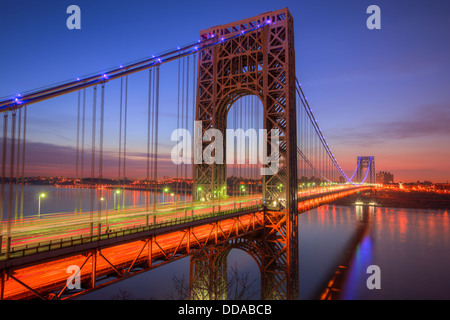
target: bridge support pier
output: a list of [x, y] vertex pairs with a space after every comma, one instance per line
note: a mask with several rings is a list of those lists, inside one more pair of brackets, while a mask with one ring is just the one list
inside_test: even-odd
[[286, 224], [286, 213], [282, 211], [265, 211], [265, 228], [256, 234], [245, 236], [222, 243], [212, 247], [206, 248], [191, 256], [190, 271], [190, 299], [199, 300], [220, 300], [228, 298], [227, 259], [228, 253], [234, 248], [240, 249], [251, 255], [258, 265], [261, 275], [261, 300], [295, 300], [299, 298], [298, 255], [298, 237], [296, 232], [290, 235], [286, 233], [289, 228]]

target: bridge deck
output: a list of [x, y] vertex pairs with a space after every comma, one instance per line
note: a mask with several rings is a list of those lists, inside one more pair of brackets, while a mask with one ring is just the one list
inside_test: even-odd
[[[148, 270], [191, 254], [197, 250], [260, 230], [264, 227], [265, 206], [253, 199], [246, 201], [242, 200], [240, 209], [233, 203], [222, 204], [221, 211], [212, 212], [215, 207], [199, 208], [204, 213], [187, 215], [184, 211], [174, 213], [170, 219], [157, 221], [160, 223], [148, 225], [137, 225], [133, 228], [127, 228], [92, 237], [66, 238], [56, 242], [12, 251], [10, 258], [0, 261], [2, 288], [1, 299], [23, 299], [39, 297], [48, 299], [55, 291], [59, 298], [76, 296]], [[361, 190], [361, 188], [352, 187], [333, 190], [327, 192], [303, 194], [299, 201], [299, 211], [302, 212]], [[83, 291], [67, 291], [65, 287], [68, 276], [67, 268], [73, 265], [80, 266]]]

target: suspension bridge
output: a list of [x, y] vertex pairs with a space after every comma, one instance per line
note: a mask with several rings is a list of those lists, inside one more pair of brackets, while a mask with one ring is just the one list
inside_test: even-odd
[[[191, 299], [224, 298], [223, 287], [227, 281], [223, 266], [228, 246], [240, 247], [254, 257], [261, 271], [261, 299], [298, 299], [298, 214], [336, 199], [369, 189], [374, 181], [374, 156], [359, 156], [356, 168], [350, 178], [341, 167], [324, 137], [295, 73], [295, 61], [293, 19], [288, 9], [283, 9], [201, 31], [199, 39], [187, 45], [94, 74], [4, 98], [0, 102], [0, 111], [3, 115], [0, 205], [1, 212], [0, 231], [0, 299], [64, 299], [73, 298], [187, 256], [191, 257]], [[72, 136], [74, 142], [70, 186], [74, 196], [73, 211], [41, 214], [41, 202], [46, 194], [39, 194], [39, 210], [26, 213], [24, 199], [32, 157], [27, 146], [40, 137], [30, 135], [30, 121], [28, 113], [62, 97], [71, 97], [71, 102], [60, 107], [74, 110], [76, 125]], [[207, 133], [212, 128], [224, 133], [227, 128], [264, 130], [277, 134], [258, 144], [264, 157], [251, 164], [249, 151], [234, 163], [218, 163], [204, 158], [199, 162], [194, 161], [194, 156], [207, 154], [213, 157], [219, 152], [212, 147], [219, 137]], [[161, 155], [167, 152], [160, 133], [168, 123], [161, 121], [161, 115], [171, 108], [176, 116], [176, 128], [182, 128], [200, 138], [191, 155], [176, 148], [174, 152], [185, 160], [180, 164], [173, 164], [171, 181], [164, 181], [163, 172], [168, 166]], [[139, 76], [145, 81], [145, 106], [138, 109], [131, 96], [133, 77]], [[136, 170], [135, 155], [130, 150], [130, 128], [140, 131], [141, 166]], [[169, 69], [171, 103], [164, 102], [162, 79], [165, 68]], [[125, 193], [140, 191], [145, 201], [138, 204], [125, 203]], [[137, 128], [130, 120], [133, 111], [146, 118], [146, 126]], [[134, 181], [126, 177], [132, 169], [139, 172], [139, 178]], [[248, 151], [252, 143], [248, 137], [242, 145]], [[117, 134], [116, 142], [111, 142], [110, 130]], [[73, 289], [73, 281], [79, 277], [81, 285]], [[76, 272], [68, 274], [70, 266], [77, 266]], [[108, 120], [113, 112], [116, 120]], [[173, 201], [167, 201], [170, 191]], [[267, 168], [269, 174], [260, 174]]]

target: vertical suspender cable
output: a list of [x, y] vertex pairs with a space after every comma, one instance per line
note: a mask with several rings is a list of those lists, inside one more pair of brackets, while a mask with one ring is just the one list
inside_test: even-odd
[[15, 187], [16, 185], [15, 194], [15, 210], [14, 219], [16, 220], [18, 216], [19, 193], [19, 176], [20, 172], [19, 169], [20, 161], [20, 157], [21, 131], [22, 113], [22, 109], [19, 109], [18, 129], [17, 150], [16, 172], [16, 176]]
[[122, 205], [122, 209], [125, 209], [125, 185], [127, 180], [126, 177], [126, 155], [127, 149], [126, 151], [127, 137], [127, 128], [128, 98], [128, 76], [126, 76], [125, 81], [125, 93], [124, 114], [124, 141], [123, 148], [124, 146], [123, 153], [123, 186], [122, 191], [123, 189], [122, 196], [122, 201], [123, 199]]
[[[182, 57], [181, 80], [181, 119], [180, 117], [181, 123], [180, 122], [181, 127], [183, 127], [183, 123], [185, 108], [185, 84], [186, 78], [185, 80], [186, 64], [186, 57]], [[182, 179], [183, 175], [183, 170], [184, 168], [182, 164], [180, 167], [180, 176]], [[184, 154], [184, 149], [183, 151], [183, 156]]]
[[118, 162], [118, 187], [121, 188], [121, 192], [120, 196], [117, 197], [117, 209], [121, 208], [120, 202], [121, 204], [121, 196], [124, 190], [121, 187], [122, 182], [121, 181], [121, 162], [122, 152], [121, 148], [122, 138], [122, 127], [123, 101], [123, 77], [121, 77], [120, 92], [119, 114], [119, 140], [118, 145], [119, 143]]
[[[158, 185], [158, 177], [157, 173], [158, 173], [157, 165], [158, 163], [157, 159], [158, 155], [158, 129], [159, 107], [159, 64], [156, 68], [155, 91], [156, 89], [155, 96], [155, 113], [154, 140], [154, 177], [156, 185]], [[157, 192], [155, 192], [153, 206], [155, 212], [156, 210], [156, 196]]]
[[105, 84], [102, 84], [101, 89], [101, 95], [100, 116], [100, 138], [99, 145], [100, 143], [99, 150], [99, 183], [101, 184], [103, 180], [103, 149], [104, 123], [104, 92]]
[[[81, 145], [80, 166], [80, 182], [82, 189], [84, 185], [84, 160], [85, 132], [85, 119], [86, 113], [85, 115], [86, 107], [86, 89], [83, 89], [83, 93], [82, 112], [82, 117], [81, 138]], [[79, 211], [81, 214], [83, 211], [83, 196], [80, 196]]]
[[[104, 99], [105, 83], [102, 83], [101, 89], [101, 93], [100, 116], [100, 130], [99, 145], [100, 143], [99, 150], [99, 179], [98, 183], [101, 185], [103, 181], [103, 147], [104, 125]], [[98, 199], [99, 203], [98, 208], [98, 234], [100, 237], [101, 233], [101, 216], [102, 206], [100, 202], [101, 200], [100, 196], [104, 196], [101, 194]], [[102, 194], [103, 192], [103, 187], [101, 190]], [[106, 206], [108, 205], [106, 201]]]
[[95, 144], [96, 122], [96, 102], [97, 90], [97, 86], [94, 86], [93, 90], [93, 96], [92, 131], [92, 135], [91, 158], [91, 181], [90, 204], [90, 235], [92, 238], [93, 234], [93, 215], [94, 205], [95, 185], [94, 181], [95, 163]]
[[151, 94], [152, 98], [151, 99], [151, 119], [152, 127], [150, 133], [150, 178], [152, 181], [152, 201], [153, 212], [155, 209], [155, 201], [157, 200], [156, 196], [158, 189], [157, 183], [154, 179], [154, 158], [155, 154], [154, 149], [154, 133], [155, 111], [154, 109], [155, 103], [154, 104], [155, 99], [155, 93], [154, 89], [156, 80], [156, 68], [152, 73], [152, 77]]
[[[186, 131], [188, 129], [188, 125], [189, 95], [189, 56], [187, 56], [186, 75], [187, 82], [186, 87], [186, 105], [185, 126]], [[184, 165], [184, 177], [183, 181], [184, 191], [184, 199], [186, 199], [187, 195], [187, 191], [184, 183], [187, 179], [187, 164], [186, 162], [182, 165]], [[185, 140], [183, 151], [183, 156], [185, 160], [183, 161], [187, 161], [186, 156], [186, 151], [187, 143]]]
[[12, 110], [12, 115], [11, 140], [10, 155], [10, 177], [9, 181], [10, 185], [9, 190], [8, 210], [7, 231], [7, 238], [6, 257], [8, 260], [10, 251], [11, 241], [11, 230], [12, 210], [13, 184], [12, 182], [14, 178], [14, 168], [15, 146], [15, 142], [16, 120], [16, 110]]
[[[181, 59], [178, 59], [178, 90], [177, 109], [177, 129], [181, 128], [180, 127], [180, 75]], [[178, 196], [179, 190], [179, 167], [180, 166], [176, 165], [176, 189], [175, 191]], [[177, 157], [179, 156], [179, 152], [180, 152], [178, 143], [177, 146]]]
[[[193, 85], [192, 106], [192, 136], [194, 136], [194, 126], [196, 107], [196, 94], [197, 90], [196, 75], [197, 70], [196, 66], [197, 56], [195, 53], [193, 56]], [[194, 153], [192, 150], [192, 178], [194, 178], [194, 163], [193, 159], [194, 155]], [[193, 193], [194, 191], [191, 187], [191, 193], [192, 191], [191, 198], [192, 203], [193, 201]], [[184, 186], [187, 187], [187, 185]]]
[[152, 75], [152, 85], [151, 90], [152, 94], [151, 105], [151, 120], [152, 126], [150, 134], [151, 159], [150, 164], [150, 176], [152, 181], [153, 187], [153, 198], [152, 203], [154, 204], [153, 207], [155, 208], [157, 197], [158, 187], [157, 182], [155, 179], [155, 150], [154, 139], [155, 121], [156, 117], [155, 116], [155, 90], [156, 74], [156, 70], [153, 70]]
[[[79, 177], [79, 145], [80, 125], [80, 117], [81, 91], [78, 91], [78, 95], [77, 116], [77, 128], [76, 149], [76, 160], [75, 158], [76, 166], [76, 170], [74, 184]], [[74, 213], [77, 214], [78, 205], [78, 201], [80, 194], [79, 189], [76, 189], [75, 194], [75, 206]]]
[[147, 132], [147, 190], [145, 198], [145, 204], [146, 212], [148, 213], [150, 198], [149, 192], [150, 188], [150, 140], [151, 122], [151, 118], [152, 110], [151, 112], [152, 100], [152, 69], [148, 69], [148, 99]]
[[[24, 181], [25, 173], [24, 175], [25, 161], [25, 153], [26, 147], [25, 149], [26, 143], [26, 134], [27, 114], [27, 106], [23, 106], [24, 112], [24, 118], [23, 123], [24, 121], [23, 132], [22, 155], [22, 161], [21, 166], [22, 164], [21, 173], [21, 177], [22, 181], [21, 188], [21, 198], [20, 203], [21, 201], [20, 210], [20, 216], [21, 220], [23, 218], [24, 198]], [[0, 222], [1, 224], [1, 219]]]
[[2, 251], [2, 247], [3, 227], [4, 209], [5, 187], [6, 165], [7, 142], [7, 133], [8, 119], [8, 115], [5, 111], [3, 118], [3, 130], [2, 149], [2, 153], [1, 176], [1, 180], [0, 203], [0, 254]]

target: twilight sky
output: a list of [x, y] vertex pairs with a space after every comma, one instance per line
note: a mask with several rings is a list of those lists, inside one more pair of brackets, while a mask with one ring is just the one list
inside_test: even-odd
[[[377, 171], [391, 171], [397, 181], [430, 180], [434, 182], [450, 181], [450, 21], [448, 17], [450, 2], [445, 0], [414, 1], [410, 0], [304, 0], [184, 1], [175, 1], [37, 0], [33, 1], [3, 0], [0, 4], [0, 44], [0, 97], [5, 97], [103, 70], [169, 50], [197, 40], [200, 30], [287, 7], [293, 15], [295, 24], [296, 72], [318, 122], [341, 166], [348, 172], [353, 172], [359, 155], [375, 155]], [[49, 174], [58, 165], [65, 174], [70, 175], [70, 165], [74, 163], [73, 151], [76, 141], [76, 109], [77, 93], [29, 106], [27, 164], [31, 173]], [[130, 170], [137, 169], [146, 152], [146, 134], [137, 129], [146, 126], [147, 73], [130, 77], [130, 111], [128, 141]], [[176, 127], [176, 64], [161, 67], [161, 98], [162, 112], [160, 123], [161, 150], [169, 150], [170, 134]], [[115, 149], [117, 144], [118, 87], [121, 83], [116, 81], [106, 87], [105, 166], [115, 170]], [[81, 7], [81, 30], [68, 30], [66, 26], [66, 8], [73, 3]], [[368, 30], [366, 8], [373, 3], [381, 8], [381, 30]]]

